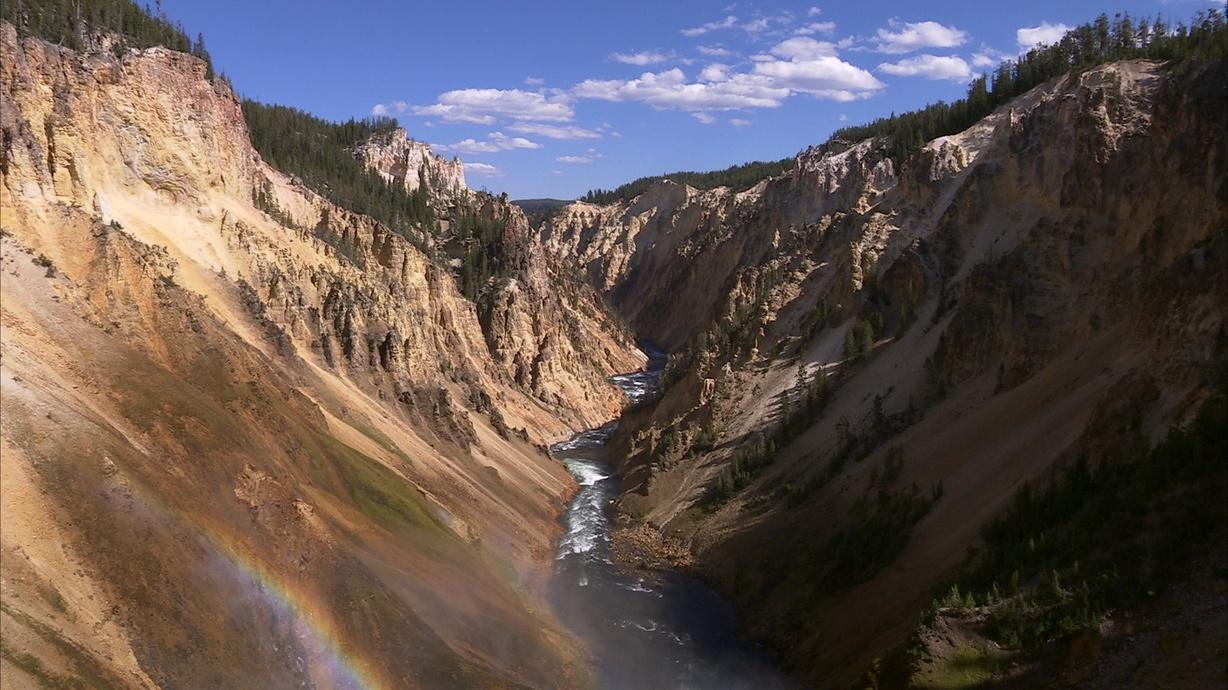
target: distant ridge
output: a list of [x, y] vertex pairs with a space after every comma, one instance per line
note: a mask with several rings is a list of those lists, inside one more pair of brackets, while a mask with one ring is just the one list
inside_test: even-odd
[[555, 208], [574, 202], [569, 200], [550, 198], [535, 198], [531, 199], [513, 200], [512, 203], [518, 206], [527, 214]]
[[556, 210], [568, 204], [573, 203], [574, 200], [567, 200], [551, 198], [536, 198], [532, 199], [513, 200], [511, 203], [519, 207], [528, 218], [531, 224], [535, 225], [548, 217]]

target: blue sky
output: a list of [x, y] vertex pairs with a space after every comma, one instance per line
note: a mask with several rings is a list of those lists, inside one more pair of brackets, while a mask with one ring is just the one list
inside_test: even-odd
[[708, 170], [746, 161], [782, 158], [824, 140], [833, 129], [963, 94], [968, 79], [1031, 43], [1061, 35], [1061, 26], [1086, 22], [1102, 11], [1184, 20], [1210, 3], [1188, 0], [977, 2], [669, 2], [470, 2], [464, 1], [338, 3], [309, 0], [162, 0], [165, 11], [194, 34], [202, 32], [216, 64], [246, 97], [298, 107], [332, 120], [386, 112], [397, 117], [410, 134], [466, 161], [469, 186], [507, 192], [514, 198], [545, 197], [572, 198], [593, 187], [610, 188], [637, 177], [677, 170]]

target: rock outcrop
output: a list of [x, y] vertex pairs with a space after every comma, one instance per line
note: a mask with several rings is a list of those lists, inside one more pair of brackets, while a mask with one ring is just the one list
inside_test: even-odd
[[355, 153], [365, 165], [377, 171], [385, 180], [402, 186], [409, 191], [415, 191], [425, 186], [438, 198], [449, 199], [461, 196], [469, 191], [465, 180], [463, 163], [457, 158], [449, 159], [435, 154], [428, 144], [410, 138], [402, 128], [395, 128], [375, 135], [355, 149]]

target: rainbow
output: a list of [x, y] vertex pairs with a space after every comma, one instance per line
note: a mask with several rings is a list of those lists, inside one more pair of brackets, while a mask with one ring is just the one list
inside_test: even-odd
[[198, 536], [239, 583], [266, 603], [270, 611], [292, 622], [296, 635], [307, 653], [306, 663], [315, 663], [309, 671], [318, 686], [350, 690], [389, 690], [390, 685], [382, 681], [374, 668], [352, 651], [346, 649], [342, 636], [327, 608], [314, 602], [309, 594], [298, 590], [248, 552], [238, 539], [227, 537], [223, 530], [211, 527], [203, 521], [170, 509], [160, 500], [143, 489], [130, 477], [125, 477], [131, 496], [138, 499], [137, 503], [164, 520], [179, 523]]
[[369, 664], [345, 648], [341, 635], [328, 612], [280, 580], [275, 574], [252, 557], [245, 554], [234, 541], [221, 538], [217, 531], [201, 529], [200, 533], [210, 542], [216, 553], [224, 559], [276, 613], [293, 621], [301, 643], [312, 658], [322, 661], [330, 682], [326, 687], [346, 688], [356, 690], [387, 690], [387, 686], [382, 682]]

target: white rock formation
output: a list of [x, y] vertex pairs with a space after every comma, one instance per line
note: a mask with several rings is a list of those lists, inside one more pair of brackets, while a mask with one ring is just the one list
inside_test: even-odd
[[397, 128], [377, 134], [356, 149], [355, 153], [367, 167], [374, 169], [386, 180], [404, 185], [407, 190], [416, 191], [424, 182], [435, 194], [446, 197], [454, 197], [462, 195], [468, 191], [464, 175], [463, 165], [459, 158], [448, 159], [434, 153], [428, 144], [410, 138], [404, 129]]

